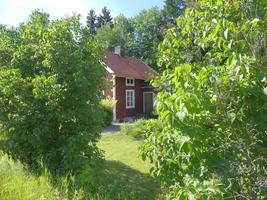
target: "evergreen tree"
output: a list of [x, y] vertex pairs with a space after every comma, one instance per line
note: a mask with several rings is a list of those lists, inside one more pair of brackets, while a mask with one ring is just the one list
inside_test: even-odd
[[95, 34], [96, 32], [96, 27], [97, 17], [94, 10], [92, 9], [91, 9], [88, 14], [87, 17], [87, 22], [86, 22], [88, 27], [89, 27], [92, 33]]
[[101, 27], [104, 23], [105, 24], [111, 27], [113, 26], [113, 18], [111, 16], [110, 9], [109, 11], [105, 5], [103, 9], [102, 8], [102, 13], [98, 16], [97, 21], [97, 27]]

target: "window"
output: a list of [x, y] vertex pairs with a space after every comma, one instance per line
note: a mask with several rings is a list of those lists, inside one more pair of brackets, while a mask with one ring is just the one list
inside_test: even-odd
[[135, 108], [135, 95], [134, 90], [126, 90], [126, 106], [127, 110], [129, 108]]
[[135, 84], [135, 79], [130, 78], [126, 78], [126, 86], [134, 86]]

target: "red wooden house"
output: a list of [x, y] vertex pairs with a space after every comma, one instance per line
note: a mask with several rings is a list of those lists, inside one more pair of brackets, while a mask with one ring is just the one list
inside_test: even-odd
[[109, 53], [107, 57], [106, 64], [106, 69], [108, 73], [107, 78], [112, 84], [112, 88], [105, 91], [105, 96], [111, 97], [116, 103], [114, 108], [113, 115], [114, 121], [121, 121], [130, 119], [138, 116], [146, 115], [144, 116], [150, 115], [153, 109], [153, 105], [154, 91], [153, 87], [149, 84], [151, 79], [156, 76], [156, 72], [150, 68], [150, 67], [140, 60], [133, 57], [125, 57], [120, 55], [120, 47], [116, 47], [114, 53]]

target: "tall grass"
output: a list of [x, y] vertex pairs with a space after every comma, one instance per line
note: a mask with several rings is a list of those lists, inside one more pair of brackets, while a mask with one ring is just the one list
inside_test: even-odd
[[29, 200], [36, 199], [40, 200], [73, 199], [78, 200], [83, 198], [83, 192], [81, 191], [78, 192], [76, 191], [70, 193], [69, 188], [70, 183], [66, 177], [60, 180], [56, 187], [52, 182], [51, 175], [46, 172], [39, 176], [35, 176], [31, 174], [26, 171], [21, 163], [17, 161], [15, 161], [0, 153], [0, 200]]

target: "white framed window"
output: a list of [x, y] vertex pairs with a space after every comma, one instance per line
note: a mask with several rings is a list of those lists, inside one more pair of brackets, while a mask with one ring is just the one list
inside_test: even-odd
[[133, 90], [126, 90], [126, 109], [131, 108], [135, 108], [135, 91]]
[[134, 86], [135, 84], [135, 79], [131, 78], [126, 78], [126, 86]]

